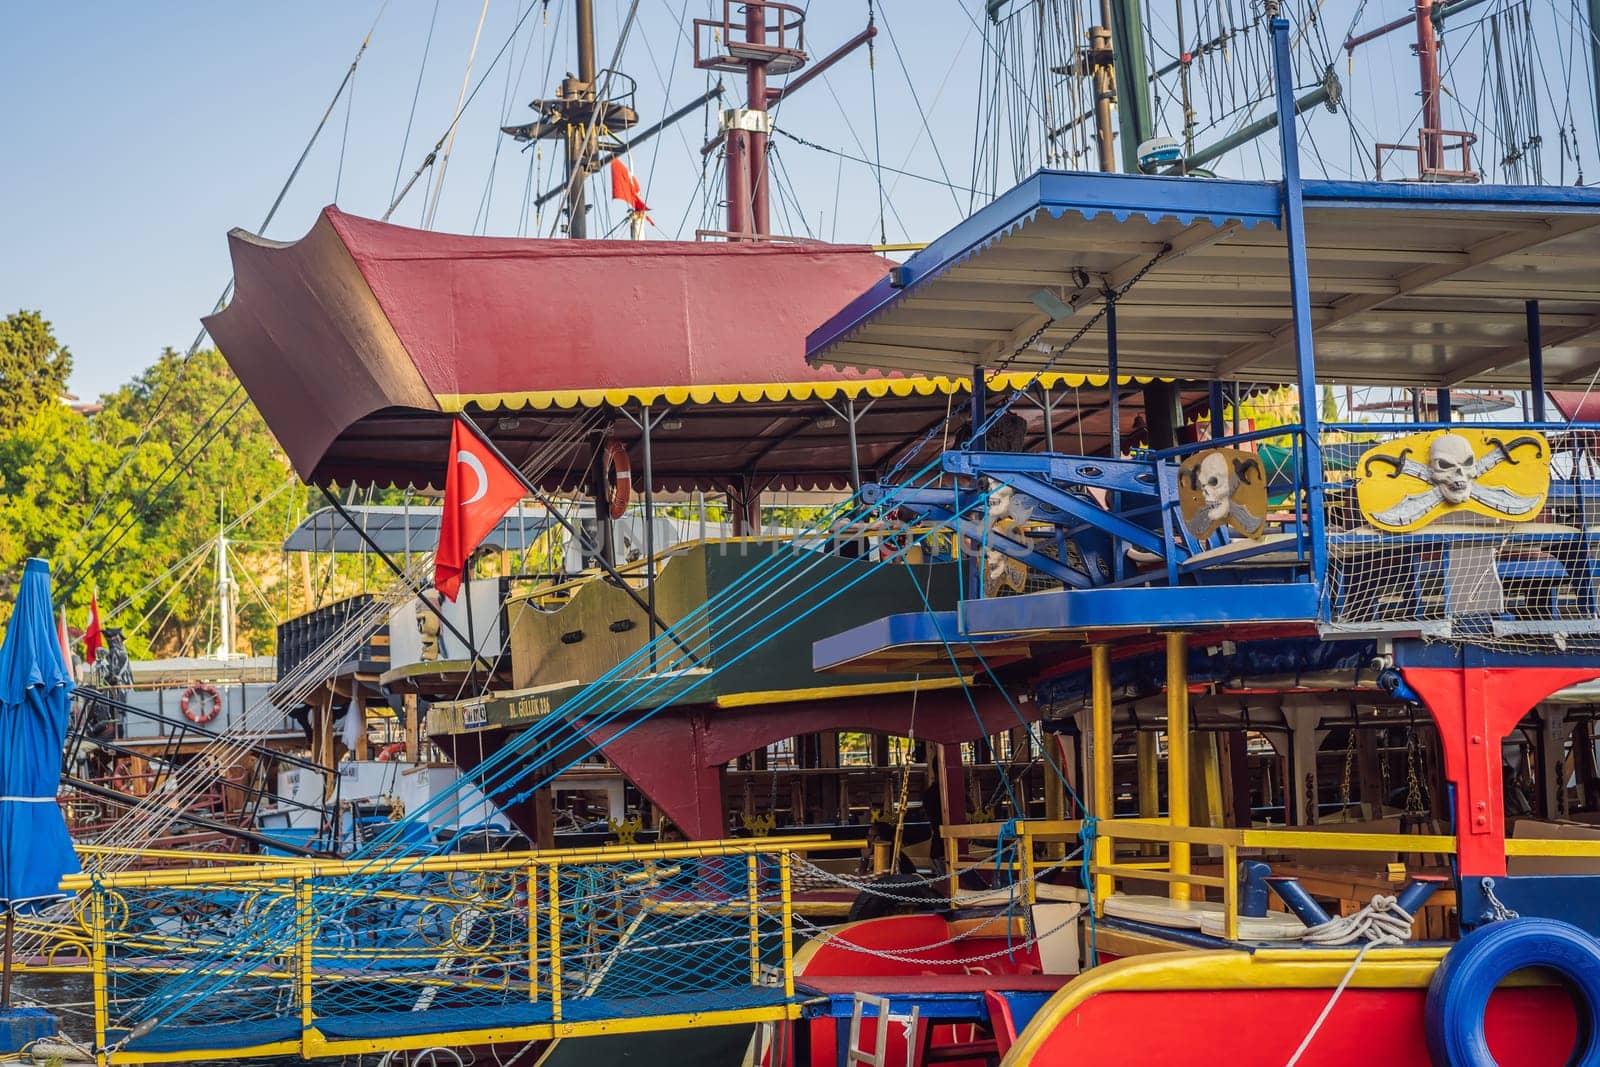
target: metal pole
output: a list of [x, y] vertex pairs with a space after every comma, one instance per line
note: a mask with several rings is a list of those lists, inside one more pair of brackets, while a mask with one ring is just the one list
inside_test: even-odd
[[651, 406], [646, 404], [641, 409], [642, 451], [644, 485], [643, 489], [645, 532], [648, 632], [651, 650], [650, 669], [653, 674], [657, 666], [654, 643], [657, 634], [656, 581], [655, 546], [653, 532], [653, 464], [652, 437], [653, 424]]
[[[1183, 170], [1190, 171], [1202, 167], [1238, 147], [1251, 141], [1275, 128], [1280, 124], [1277, 112], [1263, 117], [1197, 152], [1190, 153], [1184, 161]], [[1322, 85], [1300, 97], [1294, 102], [1294, 114], [1299, 115], [1327, 102], [1330, 97], [1330, 86]]]
[[[1596, 96], [1596, 100], [1600, 100], [1600, 0], [1587, 0], [1587, 21], [1586, 25], [1591, 61], [1592, 74]], [[1596, 109], [1596, 122], [1597, 136], [1600, 136], [1600, 108]]]
[[1112, 121], [1112, 104], [1117, 97], [1113, 72], [1110, 28], [1106, 25], [1089, 28], [1089, 48], [1084, 57], [1091, 66], [1095, 105], [1094, 111], [1098, 165], [1102, 172], [1113, 173], [1117, 170]]
[[1449, 389], [1438, 389], [1436, 393], [1436, 417], [1438, 422], [1447, 423], [1451, 422], [1451, 394]]
[[1420, 135], [1421, 161], [1425, 170], [1439, 170], [1442, 166], [1442, 143], [1439, 131], [1442, 126], [1442, 115], [1438, 50], [1433, 15], [1436, 0], [1416, 0], [1415, 17], [1417, 36], [1416, 52], [1418, 57], [1422, 102], [1423, 129]]
[[968, 450], [983, 450], [985, 434], [981, 431], [986, 418], [986, 392], [985, 367], [974, 365], [971, 380], [969, 440], [967, 446]]
[[1111, 43], [1115, 58], [1115, 74], [1119, 126], [1121, 139], [1122, 169], [1128, 173], [1139, 173], [1138, 148], [1153, 132], [1142, 22], [1142, 4], [1134, 0], [1102, 0], [1102, 14], [1111, 30]]
[[[1546, 418], [1546, 400], [1542, 348], [1542, 331], [1540, 309], [1538, 300], [1528, 300], [1525, 304], [1528, 352], [1530, 372], [1530, 396], [1533, 417], [1536, 422], [1544, 422]], [[1600, 0], [1591, 0], [1591, 6], [1600, 5]]]
[[1055, 452], [1053, 417], [1055, 403], [1048, 386], [1041, 383], [1039, 387], [1042, 400], [1041, 409], [1044, 415], [1044, 432], [1046, 451], [1051, 453]]
[[1105, 295], [1105, 320], [1106, 324], [1109, 396], [1108, 409], [1110, 420], [1110, 455], [1113, 459], [1121, 457], [1122, 449], [1120, 417], [1120, 392], [1116, 297], [1109, 289]]
[[[1109, 443], [1109, 454], [1112, 459], [1121, 458], [1122, 444], [1120, 417], [1120, 389], [1116, 297], [1115, 291], [1108, 289], [1105, 294], [1105, 317], [1107, 336]], [[1117, 541], [1113, 538], [1113, 576], [1116, 581], [1123, 580], [1125, 554]], [[1115, 508], [1118, 502], [1118, 493], [1108, 493], [1108, 505]]]
[[[747, 136], [747, 144], [752, 233], [759, 235], [770, 235], [769, 206], [769, 184], [767, 170], [767, 134], [760, 130], [751, 130]], [[767, 104], [767, 70], [765, 62], [751, 61], [747, 63], [747, 106], [752, 112], [765, 116]], [[762, 3], [746, 3], [746, 33], [748, 42], [753, 45], [765, 44], [766, 35], [766, 8]], [[779, 19], [784, 17], [778, 8]]]
[[1213, 440], [1220, 439], [1226, 435], [1225, 403], [1224, 399], [1223, 382], [1216, 380], [1209, 382], [1208, 393], [1208, 402], [1210, 409], [1211, 435]]
[[[572, 123], [570, 115], [565, 137], [566, 151], [566, 194], [569, 237], [580, 239], [587, 237], [585, 180], [587, 176], [591, 122]], [[593, 0], [575, 0], [575, 32], [578, 57], [578, 85], [571, 88], [593, 102], [595, 95], [595, 58], [593, 12]]]
[[[1114, 818], [1113, 764], [1113, 744], [1110, 646], [1098, 643], [1091, 646], [1091, 732], [1093, 779], [1093, 817], [1097, 820], [1108, 822]], [[1110, 865], [1113, 859], [1111, 841], [1102, 830], [1095, 835], [1094, 865], [1104, 868]], [[1093, 879], [1094, 902], [1098, 911], [1112, 891], [1112, 876], [1096, 873]]]
[[859, 461], [857, 437], [857, 414], [854, 402], [854, 397], [847, 397], [846, 402], [846, 416], [851, 468], [851, 484], [852, 490], [859, 491], [861, 484], [861, 474]]
[[9, 1011], [11, 1007], [11, 998], [15, 912], [8, 903], [5, 918], [4, 928], [3, 965], [3, 979], [0, 979], [0, 1010]]
[[1293, 85], [1288, 20], [1274, 17], [1272, 24], [1275, 87], [1278, 112], [1281, 156], [1283, 163], [1283, 222], [1288, 253], [1296, 358], [1296, 381], [1300, 402], [1300, 418], [1305, 438], [1304, 456], [1308, 530], [1310, 535], [1313, 579], [1320, 582], [1326, 573], [1327, 553], [1325, 530], [1322, 453], [1312, 325], [1304, 211], [1297, 139], [1293, 114]]
[[[1166, 636], [1166, 670], [1168, 761], [1168, 820], [1174, 830], [1186, 830], [1190, 825], [1190, 784], [1189, 715], [1186, 635], [1181, 632], [1168, 632]], [[1191, 869], [1190, 842], [1173, 840], [1169, 846], [1169, 868], [1173, 875], [1188, 875]], [[1187, 903], [1191, 895], [1191, 886], [1185, 882], [1173, 881], [1170, 885], [1170, 900]]]
[[578, 77], [589, 89], [593, 90], [596, 77], [595, 42], [593, 16], [593, 0], [575, 0], [575, 21], [578, 55]]

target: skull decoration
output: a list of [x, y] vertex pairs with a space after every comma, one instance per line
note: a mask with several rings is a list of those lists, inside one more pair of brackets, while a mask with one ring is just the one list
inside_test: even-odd
[[1237, 478], [1230, 469], [1226, 459], [1219, 452], [1212, 452], [1205, 455], [1198, 468], [1198, 479], [1204, 505], [1204, 513], [1207, 519], [1214, 523], [1223, 523], [1228, 519]]
[[[1017, 495], [1010, 485], [1000, 484], [989, 494], [985, 524], [988, 534], [1014, 541], [1025, 541], [1019, 530], [1032, 516], [1034, 508], [1028, 497]], [[989, 547], [985, 555], [985, 572], [990, 594], [997, 593], [1000, 587], [1008, 587], [1018, 592], [1025, 590], [1028, 566], [994, 547]]]
[[[1363, 516], [1381, 531], [1404, 532], [1420, 528], [1437, 517], [1463, 510], [1494, 520], [1527, 521], [1537, 518], [1549, 486], [1549, 444], [1541, 435], [1530, 433], [1508, 438], [1497, 436], [1493, 430], [1464, 429], [1398, 438], [1372, 448], [1361, 458], [1357, 494]], [[1415, 457], [1425, 452], [1426, 463]]]
[[1471, 497], [1475, 472], [1476, 459], [1473, 446], [1466, 438], [1458, 434], [1445, 434], [1434, 438], [1429, 447], [1429, 480], [1438, 490], [1443, 500], [1450, 504], [1462, 504]]
[[1264, 533], [1267, 502], [1265, 471], [1259, 458], [1252, 453], [1230, 448], [1214, 448], [1188, 457], [1181, 465], [1179, 475], [1181, 512], [1185, 526], [1193, 537], [1204, 539], [1225, 526], [1250, 538]]

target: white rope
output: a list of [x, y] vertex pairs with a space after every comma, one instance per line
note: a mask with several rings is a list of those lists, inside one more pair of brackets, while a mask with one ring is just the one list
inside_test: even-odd
[[1413, 917], [1399, 905], [1395, 895], [1375, 894], [1367, 906], [1352, 915], [1334, 917], [1324, 923], [1310, 927], [1300, 939], [1311, 944], [1334, 946], [1352, 944], [1358, 941], [1365, 941], [1369, 944], [1401, 944], [1408, 940], [1412, 934]]
[[1413, 917], [1398, 905], [1397, 897], [1377, 893], [1366, 906], [1353, 915], [1336, 917], [1308, 929], [1301, 939], [1312, 944], [1333, 946], [1350, 944], [1360, 939], [1364, 943], [1310, 1029], [1285, 1066], [1295, 1067], [1313, 1041], [1355, 974], [1368, 950], [1375, 946], [1404, 944], [1411, 937]]

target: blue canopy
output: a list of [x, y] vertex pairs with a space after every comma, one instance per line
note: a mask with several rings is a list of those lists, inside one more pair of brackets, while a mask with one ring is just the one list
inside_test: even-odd
[[25, 910], [28, 905], [64, 896], [59, 887], [62, 876], [81, 870], [56, 799], [73, 682], [66, 668], [53, 616], [49, 563], [37, 558], [26, 562], [18, 598], [0, 650], [0, 910]]

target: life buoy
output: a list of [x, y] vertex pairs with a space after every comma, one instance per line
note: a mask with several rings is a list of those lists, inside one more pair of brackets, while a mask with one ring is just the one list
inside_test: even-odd
[[403, 752], [405, 748], [405, 742], [396, 742], [385, 746], [379, 752], [376, 757], [377, 761], [389, 761], [393, 760]]
[[1431, 1061], [1439, 1067], [1495, 1067], [1485, 1034], [1485, 1008], [1496, 986], [1510, 973], [1530, 966], [1554, 969], [1568, 980], [1578, 1024], [1579, 1045], [1568, 1063], [1589, 1065], [1600, 1061], [1600, 941], [1574, 925], [1554, 919], [1530, 917], [1489, 923], [1466, 935], [1447, 954], [1430, 981], [1425, 1010], [1425, 1033]]
[[[215, 687], [202, 683], [191, 684], [180, 697], [180, 708], [184, 716], [192, 722], [198, 724], [206, 724], [216, 719], [220, 712], [222, 703], [220, 693]], [[197, 695], [202, 698], [199, 708], [190, 707]]]
[[631, 496], [631, 463], [626, 448], [616, 439], [606, 441], [603, 451], [604, 470], [607, 502], [609, 506], [609, 514], [612, 519], [620, 519], [624, 515]]

